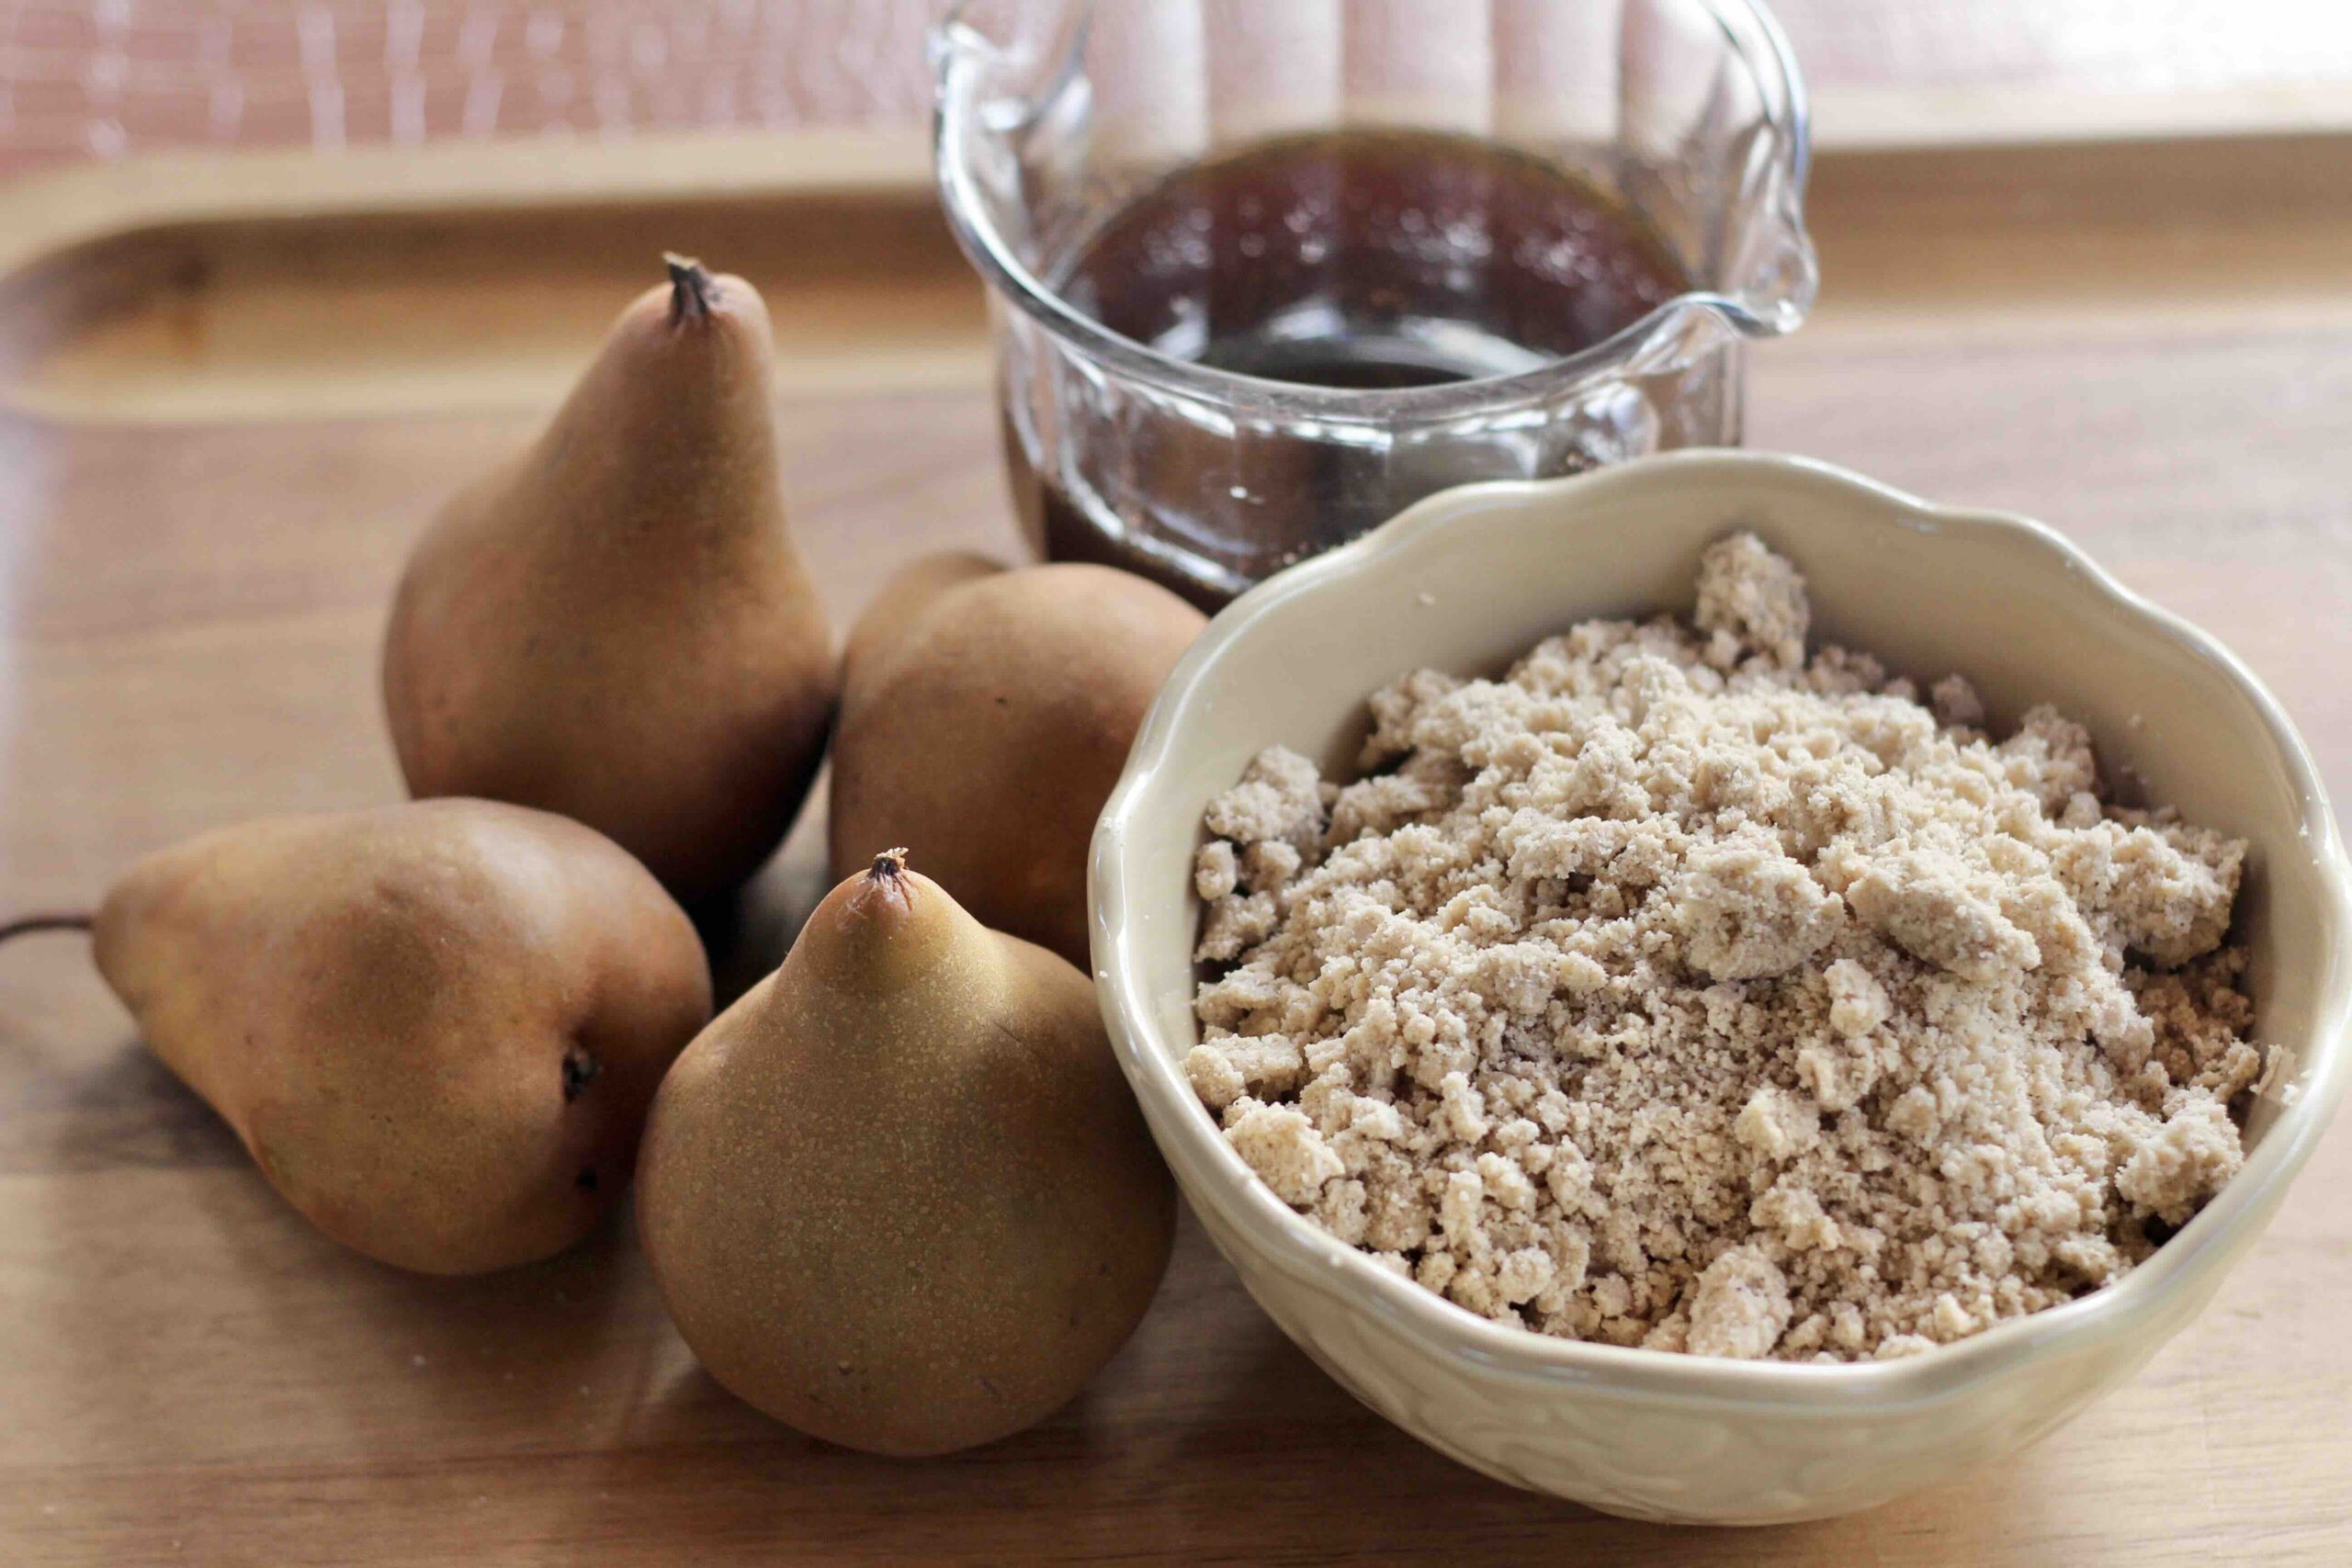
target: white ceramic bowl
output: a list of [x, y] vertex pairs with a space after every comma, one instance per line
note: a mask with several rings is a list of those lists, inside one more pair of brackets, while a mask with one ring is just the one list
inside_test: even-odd
[[[1441, 1450], [1496, 1477], [1622, 1515], [1679, 1521], [1763, 1523], [1838, 1515], [1945, 1482], [2039, 1438], [2128, 1376], [2201, 1308], [2274, 1211], [2352, 1075], [2344, 1037], [2351, 1001], [2352, 872], [2309, 755], [2269, 694], [2218, 643], [2122, 589], [2052, 530], [2018, 517], [1939, 508], [1823, 464], [1758, 454], [1700, 452], [1649, 458], [1566, 480], [1473, 486], [1432, 497], [1365, 538], [1275, 577], [1218, 615], [1161, 692], [1096, 832], [1091, 866], [1094, 962], [1111, 1036], [1159, 1144], [1201, 1220], [1259, 1303], [1314, 1359], [1366, 1404]], [[1998, 725], [2047, 699], [2090, 726], [2106, 766], [2143, 779], [2148, 797], [2253, 842], [2240, 912], [2261, 1040], [2279, 1059], [2251, 1115], [2244, 1172], [2152, 1259], [2110, 1289], [1906, 1360], [1833, 1366], [1745, 1363], [1553, 1339], [1491, 1324], [1377, 1268], [1289, 1210], [1232, 1153], [1180, 1068], [1196, 1036], [1191, 950], [1200, 913], [1189, 876], [1203, 808], [1263, 746], [1280, 741], [1343, 772], [1363, 731], [1365, 694], [1412, 668], [1483, 672], [1578, 619], [1689, 607], [1701, 547], [1732, 526], [1753, 527], [1810, 578], [1816, 637], [1875, 652], [1897, 671], [1931, 678], [1957, 669], [1976, 682]]]

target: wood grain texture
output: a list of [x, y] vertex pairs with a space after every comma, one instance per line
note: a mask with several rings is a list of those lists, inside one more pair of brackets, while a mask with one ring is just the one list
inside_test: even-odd
[[[2121, 1393], [2017, 1461], [1859, 1518], [1758, 1533], [1656, 1529], [1512, 1492], [1450, 1464], [1354, 1404], [1272, 1328], [1189, 1224], [1160, 1299], [1137, 1337], [1080, 1401], [1032, 1433], [959, 1458], [908, 1465], [833, 1451], [760, 1419], [700, 1374], [661, 1314], [626, 1224], [551, 1264], [478, 1281], [411, 1279], [341, 1251], [304, 1227], [250, 1170], [225, 1129], [145, 1056], [73, 936], [40, 936], [0, 948], [0, 1560], [14, 1563], [587, 1563], [1140, 1560], [1837, 1565], [2340, 1563], [2352, 1559], [2352, 1134], [2332, 1136], [2211, 1312]], [[166, 307], [132, 246], [128, 298], [15, 355], [0, 423], [0, 888], [10, 907], [74, 907], [139, 852], [233, 818], [394, 799], [398, 782], [376, 712], [373, 648], [406, 541], [449, 487], [521, 440], [631, 282], [640, 212], [603, 249], [570, 219], [459, 219], [377, 232], [383, 256], [346, 243], [314, 300], [275, 327], [220, 328], [271, 294], [238, 282], [310, 276], [300, 227], [242, 227], [212, 259]], [[1817, 320], [1752, 363], [1750, 441], [1835, 458], [1941, 500], [2016, 506], [2066, 529], [2131, 583], [2220, 634], [2277, 687], [2337, 791], [2352, 789], [2352, 690], [2342, 679], [2352, 565], [2352, 148], [2323, 140], [2000, 163], [1907, 153], [1825, 159], [1815, 202], [1827, 283]], [[873, 295], [806, 259], [813, 207], [685, 194], [661, 216], [724, 224], [802, 354], [783, 407], [797, 524], [842, 621], [909, 555], [950, 543], [1011, 551], [975, 298], [933, 227], [871, 213], [896, 238], [861, 253]], [[738, 985], [771, 962], [816, 887], [821, 833], [808, 820], [759, 890], [723, 965]], [[859, 356], [899, 292], [935, 302], [936, 357], [897, 370]], [[537, 367], [482, 389], [467, 340], [520, 318], [543, 335]], [[232, 361], [268, 393], [213, 419], [187, 389]], [[457, 345], [380, 376], [332, 329], [361, 298], [355, 344]], [[115, 380], [100, 399], [46, 406], [25, 389], [72, 362]], [[186, 332], [170, 353], [105, 335], [166, 308]], [[306, 407], [304, 372], [315, 357], [343, 390]], [[450, 412], [423, 412], [418, 384], [451, 390]], [[498, 308], [448, 322], [484, 287]]]

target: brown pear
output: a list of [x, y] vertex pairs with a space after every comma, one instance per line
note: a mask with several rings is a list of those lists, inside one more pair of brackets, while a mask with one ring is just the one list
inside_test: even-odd
[[1091, 835], [1159, 686], [1205, 623], [1202, 613], [1159, 585], [1099, 565], [1057, 564], [1004, 571], [969, 556], [918, 561], [885, 587], [854, 629], [846, 652], [829, 818], [832, 875], [848, 876], [872, 844], [901, 843], [984, 924], [1048, 947], [1081, 967], [1089, 966], [1086, 870]]
[[288, 1202], [334, 1239], [390, 1264], [431, 1273], [476, 1273], [542, 1258], [580, 1240], [626, 1190], [645, 1112], [669, 1064], [708, 1018], [712, 1000], [704, 956], [691, 921], [641, 865], [600, 834], [551, 814], [476, 800], [445, 800], [348, 814], [274, 819], [213, 832], [141, 861], [107, 894], [95, 922], [96, 960], [160, 1059], [225, 1119]]
[[1052, 953], [985, 928], [893, 852], [834, 889], [817, 908], [782, 965], [707, 1028], [670, 1071], [654, 1107], [639, 1167], [639, 1224], [661, 1294], [687, 1343], [716, 1380], [761, 1410], [815, 1437], [872, 1452], [928, 1455], [982, 1443], [1029, 1427], [1070, 1399], [1127, 1338], [1147, 1308], [1170, 1255], [1173, 1189], [1111, 1053], [1091, 984]]
[[764, 305], [745, 281], [673, 257], [672, 281], [639, 297], [614, 324], [599, 357], [536, 444], [451, 501], [418, 544], [398, 589], [381, 670], [392, 738], [413, 795], [470, 795], [550, 809], [597, 829], [639, 857], [677, 897], [693, 904], [732, 888], [755, 872], [786, 832], [820, 761], [837, 682], [825, 616], [786, 526], [778, 466], [771, 331]]

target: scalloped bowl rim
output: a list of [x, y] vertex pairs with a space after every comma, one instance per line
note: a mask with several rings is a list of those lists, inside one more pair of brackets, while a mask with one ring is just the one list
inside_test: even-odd
[[2280, 1111], [2237, 1177], [2152, 1258], [2114, 1284], [1910, 1358], [1831, 1364], [1732, 1360], [1547, 1337], [1487, 1320], [1385, 1269], [1283, 1204], [1231, 1148], [1193, 1091], [1144, 1004], [1121, 857], [1132, 825], [1185, 727], [1195, 692], [1222, 663], [1238, 631], [1261, 618], [1295, 613], [1341, 580], [1403, 563], [1460, 517], [1498, 501], [1542, 503], [1555, 512], [1623, 490], [1735, 471], [1766, 483], [1817, 485], [1868, 498], [1898, 527], [2002, 534], [2043, 551], [2088, 591], [2213, 665], [2261, 720], [2296, 795], [2337, 953], [2352, 925], [2352, 866], [2309, 750], [2263, 682], [2214, 637], [2119, 583], [2078, 547], [2047, 525], [2014, 513], [1939, 505], [1822, 460], [1752, 451], [1702, 449], [1658, 455], [1563, 479], [1467, 484], [1431, 495], [1366, 535], [1270, 578], [1227, 606], [1178, 663], [1152, 705], [1096, 830], [1090, 867], [1094, 970], [1114, 1050], [1159, 1139], [1187, 1144], [1188, 1194], [1209, 1202], [1272, 1265], [1299, 1279], [1341, 1277], [1356, 1302], [1435, 1350], [1565, 1387], [1597, 1382], [1665, 1402], [1697, 1399], [1753, 1406], [1897, 1405], [1947, 1400], [2087, 1337], [2119, 1334], [2145, 1319], [2244, 1229], [2257, 1223], [2308, 1158], [2352, 1075], [2352, 965], [2332, 964], [2309, 1040], [2288, 1042], [2310, 1066], [2301, 1094]]

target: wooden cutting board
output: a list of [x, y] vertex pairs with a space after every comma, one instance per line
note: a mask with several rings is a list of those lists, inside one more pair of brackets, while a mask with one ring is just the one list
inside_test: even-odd
[[[277, 1202], [215, 1119], [145, 1056], [70, 935], [0, 948], [0, 1562], [610, 1562], [1121, 1559], [1862, 1564], [2352, 1562], [2352, 1134], [2332, 1138], [2212, 1310], [2120, 1393], [2022, 1459], [1855, 1519], [1753, 1533], [1657, 1529], [1513, 1492], [1451, 1464], [1353, 1404], [1272, 1328], [1189, 1224], [1154, 1313], [1085, 1396], [1033, 1433], [953, 1460], [899, 1464], [830, 1450], [763, 1420], [703, 1377], [660, 1312], [626, 1223], [551, 1264], [470, 1282], [409, 1278], [335, 1249]], [[786, 460], [800, 532], [842, 625], [899, 561], [941, 545], [1016, 549], [1000, 485], [980, 299], [931, 207], [918, 149], [898, 141], [698, 141], [599, 148], [162, 163], [85, 170], [0, 195], [0, 910], [84, 906], [136, 853], [227, 820], [396, 798], [373, 682], [379, 619], [406, 541], [449, 487], [526, 437], [666, 247], [697, 252], [768, 290], [786, 357]], [[2352, 788], [2352, 139], [2252, 135], [2190, 141], [1830, 152], [1817, 166], [1813, 204], [1826, 281], [1816, 320], [1752, 360], [1750, 443], [1829, 457], [1935, 498], [2028, 510], [2075, 535], [2127, 581], [2222, 636], [2277, 687], [2337, 789]], [[723, 961], [736, 986], [773, 963], [818, 885], [816, 824], [805, 820]]]

